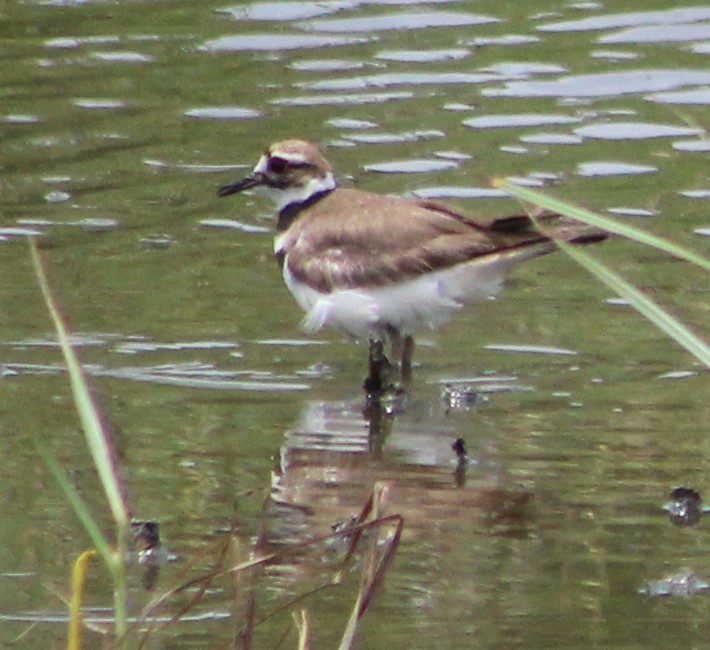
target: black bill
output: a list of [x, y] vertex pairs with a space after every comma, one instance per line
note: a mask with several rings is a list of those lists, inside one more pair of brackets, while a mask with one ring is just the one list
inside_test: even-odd
[[264, 180], [258, 175], [253, 174], [235, 182], [221, 186], [218, 190], [218, 196], [222, 197], [243, 191], [262, 184]]

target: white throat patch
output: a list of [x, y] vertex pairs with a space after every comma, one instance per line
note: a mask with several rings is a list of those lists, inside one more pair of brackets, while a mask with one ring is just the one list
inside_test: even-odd
[[312, 178], [303, 186], [290, 187], [285, 189], [268, 188], [270, 197], [275, 201], [277, 210], [281, 211], [289, 205], [296, 203], [303, 203], [315, 195], [325, 191], [329, 191], [336, 188], [336, 182], [332, 173], [328, 173], [324, 178]]

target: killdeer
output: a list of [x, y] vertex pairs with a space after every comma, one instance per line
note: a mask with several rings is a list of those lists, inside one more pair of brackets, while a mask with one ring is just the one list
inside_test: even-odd
[[581, 245], [605, 239], [605, 233], [551, 213], [540, 213], [535, 220], [545, 225], [546, 234], [539, 232], [528, 215], [512, 215], [484, 224], [437, 202], [412, 200], [339, 187], [331, 166], [314, 143], [293, 139], [272, 144], [263, 154], [249, 176], [219, 188], [219, 197], [256, 187], [263, 187], [276, 204], [278, 219], [274, 248], [287, 287], [306, 314], [302, 328], [310, 334], [325, 326], [336, 326], [355, 338], [369, 340], [369, 373], [363, 387], [372, 396], [384, 390], [389, 364], [383, 350], [388, 341], [405, 383], [410, 379], [415, 332], [443, 324], [465, 304], [479, 302], [498, 293], [509, 270], [517, 263], [556, 250], [555, 239]]

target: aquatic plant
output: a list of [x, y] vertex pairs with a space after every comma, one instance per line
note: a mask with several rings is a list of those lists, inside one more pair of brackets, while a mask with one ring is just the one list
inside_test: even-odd
[[[558, 246], [574, 260], [625, 300], [662, 332], [682, 346], [704, 365], [710, 369], [710, 347], [675, 316], [662, 307], [650, 297], [590, 254], [558, 240]], [[676, 243], [649, 233], [637, 227], [622, 223], [571, 203], [557, 198], [551, 197], [544, 193], [503, 180], [494, 183], [525, 203], [556, 212], [661, 251], [688, 262], [705, 271], [710, 271], [710, 260]]]
[[[109, 430], [102, 418], [91, 392], [80, 362], [71, 344], [69, 329], [61, 314], [51, 290], [42, 258], [35, 240], [30, 236], [29, 243], [33, 266], [45, 305], [50, 315], [67, 368], [74, 403], [85, 437], [87, 448], [92, 458], [116, 527], [115, 545], [109, 543], [65, 472], [45, 445], [38, 438], [37, 443], [38, 449], [59, 484], [110, 573], [113, 583], [115, 622], [115, 633], [120, 642], [128, 631], [126, 604], [125, 566], [130, 529], [130, 512], [120, 475], [114, 447]], [[69, 650], [80, 648], [79, 627], [81, 586], [86, 572], [86, 562], [90, 556], [83, 552], [77, 560], [74, 573], [69, 640]]]

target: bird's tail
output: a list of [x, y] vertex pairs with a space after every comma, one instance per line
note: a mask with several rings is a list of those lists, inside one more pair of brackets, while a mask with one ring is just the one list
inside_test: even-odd
[[540, 211], [532, 216], [525, 214], [508, 216], [494, 220], [487, 226], [490, 232], [514, 237], [518, 236], [523, 240], [534, 234], [540, 235], [551, 241], [562, 241], [576, 245], [582, 245], [600, 242], [608, 238], [608, 233], [600, 229], [567, 217], [551, 211]]

